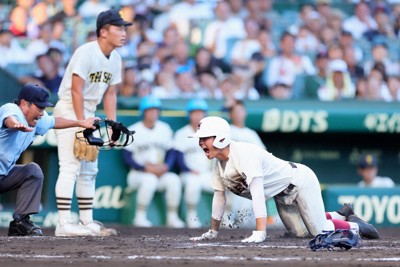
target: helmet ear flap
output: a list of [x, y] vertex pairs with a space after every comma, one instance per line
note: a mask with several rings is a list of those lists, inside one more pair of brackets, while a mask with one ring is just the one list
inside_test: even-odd
[[222, 149], [229, 145], [231, 142], [231, 141], [230, 137], [226, 136], [216, 136], [216, 137], [213, 143], [213, 146], [217, 148]]

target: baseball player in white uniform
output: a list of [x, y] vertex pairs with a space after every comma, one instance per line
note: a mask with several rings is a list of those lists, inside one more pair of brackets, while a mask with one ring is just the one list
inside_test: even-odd
[[205, 157], [202, 149], [192, 140], [186, 137], [195, 133], [199, 121], [204, 118], [208, 109], [208, 103], [203, 99], [199, 99], [195, 98], [190, 100], [187, 104], [186, 110], [189, 118], [189, 123], [176, 131], [174, 139], [174, 148], [177, 154], [176, 156], [181, 178], [184, 184], [184, 200], [187, 208], [186, 223], [188, 228], [200, 228], [202, 225], [198, 217], [197, 206], [201, 199], [202, 191], [213, 193], [211, 185], [212, 169], [212, 162]]
[[[103, 100], [104, 108], [107, 118], [116, 121], [116, 85], [121, 82], [122, 61], [120, 56], [114, 49], [123, 45], [126, 37], [126, 29], [131, 23], [124, 20], [117, 10], [111, 9], [100, 13], [97, 18], [97, 40], [84, 44], [75, 51], [67, 67], [58, 93], [59, 99], [54, 110], [55, 115], [78, 120], [93, 116], [99, 103]], [[79, 160], [74, 155], [74, 148], [75, 134], [79, 128], [56, 130], [58, 145], [58, 153], [60, 169], [56, 187], [56, 195], [59, 219], [55, 232], [55, 236], [77, 236], [94, 235], [101, 236], [116, 235], [116, 230], [106, 228], [99, 222], [93, 220], [93, 199], [95, 192], [95, 181], [98, 170], [97, 158], [93, 161]], [[79, 225], [71, 221], [71, 204], [76, 183], [76, 192], [79, 208]]]
[[313, 171], [303, 164], [289, 162], [278, 158], [267, 151], [255, 145], [248, 143], [232, 141], [228, 122], [222, 118], [210, 116], [201, 120], [196, 133], [190, 136], [199, 138], [199, 145], [203, 150], [207, 158], [217, 160], [214, 168], [212, 185], [214, 190], [211, 227], [209, 231], [198, 237], [190, 238], [194, 241], [212, 239], [217, 237], [225, 205], [225, 191], [229, 190], [238, 195], [252, 200], [253, 211], [256, 219], [256, 230], [241, 242], [262, 242], [266, 239], [267, 213], [265, 201], [270, 198], [274, 197], [281, 220], [288, 231], [298, 237], [304, 237], [310, 234], [315, 236], [324, 230], [347, 229], [353, 229], [366, 238], [379, 238], [377, 231], [373, 226], [363, 221], [351, 211], [346, 214], [337, 212], [325, 213], [323, 200], [321, 194], [319, 181]]
[[137, 191], [135, 216], [133, 220], [134, 225], [140, 227], [152, 227], [152, 222], [147, 219], [147, 209], [156, 191], [165, 191], [165, 196], [167, 207], [166, 226], [173, 228], [182, 228], [185, 226], [183, 221], [179, 218], [178, 213], [182, 192], [182, 184], [178, 175], [170, 171], [175, 162], [175, 156], [173, 152], [173, 132], [170, 126], [166, 123], [159, 120], [159, 115], [161, 107], [161, 102], [158, 98], [149, 95], [142, 98], [140, 104], [139, 109], [142, 115], [143, 119], [127, 128], [135, 131], [135, 141], [125, 148], [123, 154], [125, 163], [131, 168], [127, 176], [127, 183], [130, 188]]
[[[241, 100], [236, 100], [228, 107], [229, 115], [231, 122], [230, 126], [232, 140], [236, 141], [252, 143], [266, 150], [266, 147], [257, 133], [257, 132], [249, 128], [245, 125], [247, 114], [246, 108], [244, 104]], [[226, 205], [225, 214], [223, 220], [222, 225], [228, 228], [237, 227], [243, 228], [244, 227], [253, 227], [253, 221], [250, 215], [249, 217], [248, 211], [251, 210], [251, 201], [241, 198], [233, 193], [229, 191], [226, 194]]]

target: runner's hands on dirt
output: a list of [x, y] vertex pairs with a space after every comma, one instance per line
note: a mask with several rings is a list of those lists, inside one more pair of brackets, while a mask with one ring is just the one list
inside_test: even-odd
[[210, 229], [209, 231], [203, 234], [199, 237], [196, 237], [190, 238], [190, 240], [195, 241], [209, 240], [216, 239], [218, 235], [218, 231], [212, 230]]
[[251, 236], [241, 241], [241, 242], [248, 243], [259, 243], [265, 241], [266, 237], [266, 231], [253, 231]]

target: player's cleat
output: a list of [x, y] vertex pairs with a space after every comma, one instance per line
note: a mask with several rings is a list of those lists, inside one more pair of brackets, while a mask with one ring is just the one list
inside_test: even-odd
[[14, 220], [10, 222], [8, 233], [8, 236], [41, 236], [43, 235], [42, 231], [39, 226], [36, 225], [31, 221], [29, 216], [28, 215], [21, 218], [15, 219]]
[[352, 204], [348, 203], [344, 203], [342, 207], [337, 211], [336, 212], [341, 215], [345, 217], [346, 219], [347, 220], [350, 215], [354, 215], [355, 214], [353, 208]]
[[63, 237], [67, 237], [86, 236], [93, 236], [92, 231], [88, 229], [83, 228], [77, 224], [70, 222], [66, 223], [62, 225], [58, 221], [55, 231], [55, 236]]
[[137, 227], [152, 227], [152, 223], [144, 216], [142, 216], [138, 214], [136, 214], [135, 218], [133, 220], [133, 225]]
[[79, 222], [79, 226], [85, 229], [86, 229], [90, 230], [93, 236], [111, 236], [116, 235], [118, 234], [116, 230], [112, 228], [106, 228], [101, 222], [97, 221], [93, 221], [87, 224], [83, 224], [82, 222]]
[[172, 214], [171, 214], [167, 216], [167, 221], [166, 226], [170, 228], [184, 228], [185, 226], [184, 222], [176, 215]]
[[359, 227], [359, 234], [360, 234], [362, 238], [371, 239], [379, 239], [379, 235], [375, 227], [372, 225], [366, 222], [357, 216], [355, 215], [351, 215], [348, 217], [348, 221], [357, 223]]

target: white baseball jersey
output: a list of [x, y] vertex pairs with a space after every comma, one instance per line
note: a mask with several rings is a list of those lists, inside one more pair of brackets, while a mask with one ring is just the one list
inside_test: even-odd
[[236, 141], [245, 142], [257, 145], [264, 149], [265, 149], [265, 146], [262, 141], [257, 132], [247, 127], [240, 128], [235, 125], [230, 125], [231, 133], [231, 139]]
[[126, 147], [125, 149], [133, 153], [132, 155], [134, 160], [141, 165], [145, 165], [145, 163], [149, 163], [158, 164], [164, 162], [166, 152], [172, 148], [173, 136], [173, 131], [167, 123], [161, 121], [157, 121], [152, 129], [147, 128], [142, 121], [140, 121], [128, 127], [130, 131], [135, 130], [135, 141]]
[[211, 168], [212, 162], [204, 156], [204, 152], [199, 145], [199, 143], [190, 138], [187, 137], [195, 133], [191, 125], [187, 125], [176, 131], [174, 141], [174, 148], [179, 151], [183, 153], [186, 166], [192, 170], [200, 172], [209, 172]]
[[358, 184], [358, 187], [362, 187], [377, 188], [390, 188], [395, 187], [395, 184], [392, 179], [388, 177], [384, 177], [376, 176], [373, 180], [370, 185], [366, 185], [364, 181], [360, 181]]
[[249, 185], [254, 177], [263, 177], [264, 185], [265, 199], [268, 199], [283, 191], [289, 184], [293, 182], [293, 169], [288, 162], [274, 156], [270, 153], [256, 145], [248, 143], [232, 141], [230, 146], [229, 160], [225, 162], [218, 159], [214, 169], [212, 186], [215, 190], [224, 191], [228, 189], [236, 194], [246, 198], [251, 199]]
[[71, 58], [62, 80], [58, 93], [59, 101], [72, 105], [72, 97], [71, 93], [72, 79], [73, 74], [76, 74], [84, 80], [85, 80], [83, 91], [85, 113], [94, 113], [97, 105], [101, 102], [105, 92], [109, 86], [117, 84], [121, 82], [121, 69], [122, 63], [120, 55], [114, 49], [108, 59], [101, 50], [97, 41], [92, 41], [81, 46], [76, 50]]

